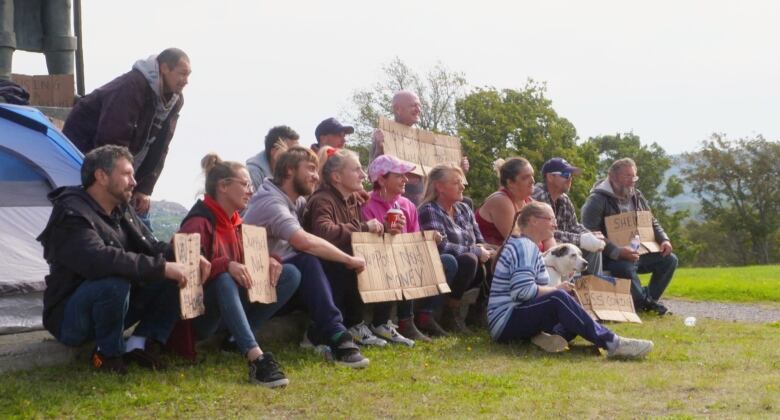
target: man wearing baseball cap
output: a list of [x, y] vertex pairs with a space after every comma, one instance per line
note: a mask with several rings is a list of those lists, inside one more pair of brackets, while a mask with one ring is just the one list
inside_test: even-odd
[[354, 127], [342, 125], [336, 118], [331, 117], [324, 120], [315, 128], [315, 138], [317, 139], [317, 143], [310, 145], [316, 154], [322, 146], [330, 146], [339, 149], [344, 147], [346, 142], [346, 135], [354, 133]]
[[572, 165], [563, 158], [556, 157], [550, 159], [544, 163], [541, 169], [542, 175], [542, 181], [536, 184], [532, 196], [535, 200], [547, 203], [551, 206], [556, 216], [557, 228], [554, 234], [555, 240], [560, 243], [570, 243], [581, 248], [583, 252], [583, 256], [588, 262], [587, 273], [601, 274], [602, 268], [602, 259], [601, 252], [605, 245], [603, 234], [599, 232], [592, 232], [578, 221], [573, 203], [567, 194], [571, 187], [574, 175], [580, 174], [582, 170]]

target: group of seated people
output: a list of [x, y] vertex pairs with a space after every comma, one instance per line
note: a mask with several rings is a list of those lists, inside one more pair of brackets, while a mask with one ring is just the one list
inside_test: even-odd
[[[100, 371], [127, 373], [126, 362], [157, 370], [166, 367], [159, 355], [163, 347], [190, 352], [193, 342], [221, 334], [223, 348], [247, 359], [250, 382], [275, 389], [290, 383], [274, 355], [261, 349], [254, 334], [274, 315], [300, 309], [311, 319], [300, 344], [325, 353], [336, 365], [365, 368], [370, 362], [360, 351], [360, 346], [412, 345], [454, 333], [465, 334], [484, 328], [497, 343], [529, 339], [546, 351], [562, 351], [577, 334], [606, 351], [609, 357], [643, 358], [653, 347], [650, 341], [620, 337], [592, 319], [572, 296], [572, 283], [564, 282], [553, 289], [541, 253], [561, 242], [570, 242], [588, 251], [591, 273], [600, 274], [602, 264], [616, 276], [632, 279], [632, 293], [638, 310], [667, 311], [658, 301], [677, 266], [669, 239], [655, 220], [654, 226], [661, 253], [639, 255], [636, 249], [616, 246], [604, 238], [604, 217], [626, 211], [650, 209], [636, 188], [636, 165], [629, 158], [616, 161], [606, 179], [595, 187], [583, 209], [583, 224], [579, 223], [567, 193], [577, 169], [561, 158], [552, 158], [542, 168], [543, 181], [535, 186], [534, 169], [526, 159], [517, 157], [496, 163], [500, 188], [475, 210], [463, 193], [468, 160], [435, 166], [424, 179], [415, 173], [415, 165], [382, 152], [382, 138], [375, 133], [371, 162], [365, 172], [356, 153], [344, 148], [344, 137], [353, 130], [330, 117], [316, 128], [318, 143], [309, 148], [298, 145], [299, 136], [288, 126], [273, 127], [265, 139], [266, 149], [243, 164], [209, 154], [200, 161], [205, 177], [204, 193], [182, 221], [179, 232], [200, 234], [200, 276], [203, 283], [205, 314], [188, 321], [179, 320], [179, 289], [188, 283], [187, 267], [175, 261], [172, 245], [158, 241], [129, 204], [135, 187], [133, 157], [125, 146], [104, 145], [86, 153], [81, 171], [82, 186], [61, 187], [49, 195], [54, 206], [50, 220], [39, 237], [50, 268], [44, 299], [44, 326], [62, 343], [73, 346], [95, 341], [91, 364]], [[433, 230], [450, 293], [442, 296], [371, 304], [367, 311], [358, 291], [357, 275], [366, 268], [366, 260], [352, 252], [351, 233], [396, 234]], [[247, 291], [252, 285], [251, 272], [244, 263], [242, 223], [266, 228], [270, 258], [269, 277], [278, 299], [270, 304], [249, 302]], [[463, 317], [461, 310], [464, 293], [475, 288], [477, 298]], [[649, 286], [643, 288], [636, 275], [641, 272], [653, 272]], [[130, 338], [124, 339], [123, 330], [137, 323]], [[395, 120], [405, 121], [402, 106]], [[363, 188], [367, 179], [372, 186], [370, 193]], [[398, 101], [416, 98], [405, 94]]]

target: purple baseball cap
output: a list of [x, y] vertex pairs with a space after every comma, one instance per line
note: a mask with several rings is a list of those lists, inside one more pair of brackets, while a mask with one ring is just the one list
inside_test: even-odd
[[336, 118], [327, 118], [318, 125], [315, 130], [315, 138], [319, 141], [319, 137], [323, 135], [334, 134], [339, 134], [343, 133], [350, 134], [354, 133], [354, 127], [342, 125]]
[[552, 172], [566, 172], [574, 174], [578, 174], [582, 172], [582, 170], [570, 164], [565, 159], [556, 157], [550, 159], [544, 163], [541, 169], [542, 175], [545, 175]]
[[405, 174], [413, 171], [417, 166], [409, 162], [400, 160], [394, 156], [385, 154], [377, 157], [370, 163], [368, 170], [369, 178], [372, 182], [376, 182], [378, 178], [387, 174], [392, 173]]

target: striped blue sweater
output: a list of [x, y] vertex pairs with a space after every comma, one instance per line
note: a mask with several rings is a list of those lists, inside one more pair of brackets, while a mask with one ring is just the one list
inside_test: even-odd
[[514, 308], [534, 299], [537, 295], [539, 285], [548, 285], [549, 277], [537, 244], [527, 237], [511, 237], [504, 247], [497, 262], [492, 282], [488, 304], [488, 320], [491, 337], [496, 340], [501, 334]]

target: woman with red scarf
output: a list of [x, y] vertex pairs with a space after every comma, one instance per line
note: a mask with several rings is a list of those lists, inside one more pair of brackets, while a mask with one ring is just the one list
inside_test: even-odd
[[255, 339], [254, 332], [282, 306], [294, 293], [300, 282], [300, 274], [294, 266], [282, 265], [275, 259], [271, 257], [270, 272], [270, 282], [277, 290], [277, 301], [271, 304], [249, 303], [247, 290], [251, 285], [251, 276], [243, 261], [243, 248], [241, 234], [241, 218], [238, 213], [245, 208], [252, 193], [252, 183], [246, 167], [240, 163], [222, 161], [216, 154], [209, 154], [200, 161], [206, 176], [204, 200], [198, 200], [183, 221], [179, 233], [200, 233], [202, 254], [213, 264], [211, 274], [204, 282], [204, 294], [205, 314], [193, 320], [193, 325], [197, 338], [201, 340], [213, 335], [221, 322], [229, 331], [237, 349], [249, 362], [249, 382], [272, 388], [286, 386], [289, 382], [271, 353], [263, 353]]

